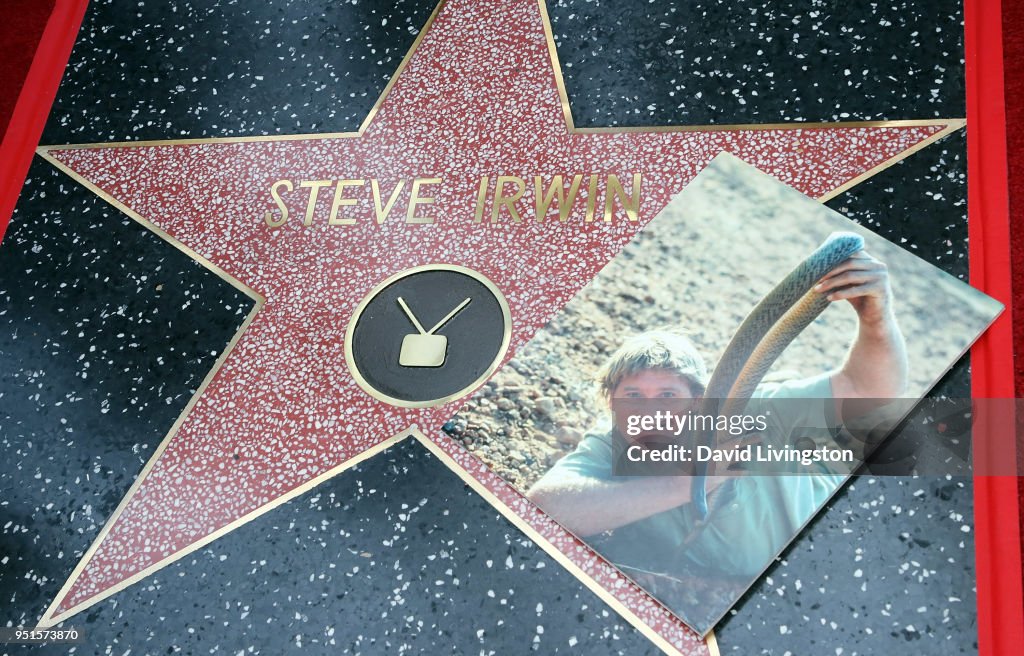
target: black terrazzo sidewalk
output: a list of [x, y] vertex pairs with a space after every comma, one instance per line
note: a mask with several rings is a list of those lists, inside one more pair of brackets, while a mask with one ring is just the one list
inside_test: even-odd
[[[72, 621], [90, 634], [77, 654], [398, 653], [656, 653], [657, 649], [536, 547], [420, 446], [407, 442], [287, 504], [103, 602]], [[0, 536], [0, 626], [30, 625], [40, 616], [249, 310], [247, 298], [37, 158], [0, 251]], [[964, 113], [961, 10], [955, 1], [875, 3], [655, 2], [551, 2], [550, 10], [577, 125], [719, 124], [961, 117]], [[43, 144], [352, 130], [362, 121], [433, 7], [427, 2], [117, 2], [92, 2], [44, 135]], [[858, 479], [839, 495], [720, 627], [717, 640], [724, 654], [959, 654], [976, 652], [970, 481]], [[928, 148], [828, 203], [956, 275], [966, 276], [966, 170], [963, 134]], [[970, 380], [962, 362], [940, 389], [962, 396]], [[65, 653], [65, 647], [16, 648], [1, 653]]]

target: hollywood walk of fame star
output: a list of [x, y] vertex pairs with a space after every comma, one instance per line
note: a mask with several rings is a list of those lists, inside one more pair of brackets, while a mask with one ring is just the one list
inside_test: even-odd
[[[809, 195], [827, 198], [960, 126], [958, 120], [812, 126], [745, 126], [665, 129], [574, 129], [543, 7], [533, 0], [496, 4], [454, 0], [439, 7], [358, 133], [48, 147], [41, 150], [47, 159], [256, 299], [255, 308], [40, 622], [55, 624], [412, 433], [664, 649], [699, 654], [704, 646], [675, 617], [550, 520], [438, 430], [459, 403], [422, 408], [394, 407], [358, 387], [345, 357], [345, 334], [358, 304], [384, 279], [413, 266], [443, 263], [464, 265], [487, 276], [507, 299], [511, 321], [508, 359], [716, 154], [728, 150]], [[475, 212], [481, 177], [514, 176], [525, 179], [596, 175], [596, 198], [608, 197], [608, 174], [628, 183], [634, 173], [643, 173], [642, 200], [635, 223], [623, 210], [605, 222], [598, 207], [589, 223], [584, 202], [573, 208], [564, 223], [553, 210], [544, 220], [502, 214], [495, 223]], [[287, 204], [297, 213], [279, 226], [269, 191], [280, 180], [294, 181]], [[352, 199], [363, 189], [362, 205], [334, 207], [331, 186], [317, 181], [366, 181], [349, 189]], [[415, 179], [430, 180], [429, 201], [406, 213]], [[405, 180], [406, 194], [382, 222], [380, 209]], [[535, 203], [529, 184], [521, 199], [523, 208]], [[304, 218], [307, 197], [320, 198]]]

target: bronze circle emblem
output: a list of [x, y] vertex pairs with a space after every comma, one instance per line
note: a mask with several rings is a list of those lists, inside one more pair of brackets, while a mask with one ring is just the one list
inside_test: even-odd
[[412, 408], [438, 406], [466, 395], [485, 381], [499, 365], [508, 349], [511, 333], [511, 317], [507, 301], [495, 284], [479, 272], [458, 265], [432, 264], [407, 269], [391, 276], [375, 287], [357, 306], [346, 330], [345, 345], [346, 362], [357, 384], [374, 398], [394, 406]]

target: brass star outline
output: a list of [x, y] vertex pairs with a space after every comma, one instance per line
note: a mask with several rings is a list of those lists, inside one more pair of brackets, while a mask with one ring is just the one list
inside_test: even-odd
[[[105, 525], [39, 622], [40, 627], [52, 626], [112, 595], [272, 509], [308, 491], [343, 471], [409, 437], [415, 438], [565, 568], [667, 653], [681, 653], [542, 535], [493, 493], [489, 488], [459, 465], [430, 438], [414, 425], [364, 451], [238, 519], [215, 532], [62, 613], [57, 613], [59, 606], [169, 443], [265, 303], [264, 297], [57, 159], [51, 152], [82, 148], [96, 148], [241, 143], [360, 138], [373, 123], [382, 105], [405, 70], [445, 4], [442, 0], [435, 8], [358, 130], [354, 132], [118, 142], [39, 147], [38, 154], [125, 214], [155, 233], [253, 300], [254, 306]], [[667, 126], [611, 128], [576, 128], [561, 71], [545, 0], [537, 0], [566, 127], [569, 134], [603, 134], [675, 132], [717, 132], [791, 129], [804, 130], [846, 128], [885, 128], [889, 127], [944, 126], [941, 130], [819, 197], [823, 203], [966, 125], [963, 119], [935, 119], [912, 121], [877, 121], [810, 124], [799, 123]], [[718, 654], [712, 633], [708, 640], [709, 651]]]

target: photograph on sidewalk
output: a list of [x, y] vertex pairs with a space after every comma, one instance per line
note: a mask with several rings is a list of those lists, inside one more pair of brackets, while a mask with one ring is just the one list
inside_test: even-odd
[[[913, 254], [913, 244], [896, 245], [729, 154], [721, 154], [625, 247], [572, 301], [446, 423], [443, 430], [699, 633], [706, 635], [868, 456], [863, 444], [851, 446], [849, 424], [883, 406], [891, 411], [887, 432], [915, 406], [1001, 312], [999, 303]], [[625, 451], [639, 454], [668, 433], [684, 464], [666, 468], [622, 467]], [[735, 451], [793, 461], [781, 469], [737, 467], [707, 454]], [[684, 430], [682, 417], [710, 419], [706, 430]], [[667, 407], [677, 425], [655, 425]], [[856, 452], [852, 464], [840, 454]]]

